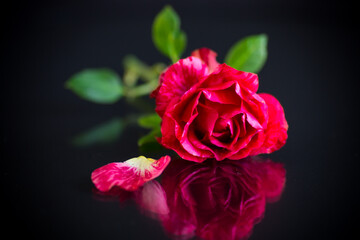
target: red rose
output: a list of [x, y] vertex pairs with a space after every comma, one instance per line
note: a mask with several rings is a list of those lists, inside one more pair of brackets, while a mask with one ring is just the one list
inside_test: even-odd
[[162, 137], [159, 142], [164, 146], [177, 152], [182, 158], [193, 161], [200, 162], [212, 157], [217, 160], [230, 159], [240, 159], [250, 155], [254, 155], [262, 153], [270, 153], [282, 147], [286, 143], [288, 127], [281, 104], [272, 96], [268, 94], [257, 94], [258, 86], [258, 78], [256, 74], [239, 71], [225, 64], [218, 64], [215, 58], [217, 53], [204, 48], [193, 52], [191, 57], [180, 60], [168, 68], [160, 77], [160, 86], [151, 94], [156, 100], [156, 110], [162, 119], [161, 129]]
[[264, 213], [266, 200], [280, 196], [285, 183], [285, 170], [281, 164], [273, 162], [269, 160], [264, 161], [247, 158], [241, 161], [235, 161], [227, 160], [219, 162], [212, 160], [199, 164], [192, 163], [187, 161], [173, 161], [165, 171], [162, 180], [162, 186], [166, 194], [168, 214], [162, 215], [159, 217], [165, 229], [171, 234], [185, 237], [185, 239], [194, 235], [207, 240], [233, 240], [247, 237], [251, 232], [254, 225], [260, 221]]

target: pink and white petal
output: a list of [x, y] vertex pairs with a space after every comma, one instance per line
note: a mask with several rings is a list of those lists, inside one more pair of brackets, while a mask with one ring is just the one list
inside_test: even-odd
[[191, 55], [192, 56], [199, 58], [208, 66], [209, 70], [210, 73], [214, 71], [215, 69], [219, 64], [216, 60], [217, 53], [207, 48], [201, 48], [192, 52]]
[[208, 75], [208, 68], [199, 58], [193, 57], [188, 57], [180, 60], [176, 63], [170, 66], [161, 76], [161, 87], [152, 95], [156, 96], [156, 112], [162, 117], [165, 111], [170, 104], [171, 101], [173, 105], [193, 86], [200, 81], [203, 77]]
[[92, 181], [98, 190], [103, 191], [109, 191], [112, 187], [116, 186], [122, 189], [129, 191], [135, 191], [146, 182], [147, 182], [159, 176], [170, 162], [171, 158], [168, 156], [161, 157], [159, 160], [152, 159], [142, 156], [130, 159], [124, 162], [119, 162], [111, 163], [97, 169], [92, 172], [91, 177]]

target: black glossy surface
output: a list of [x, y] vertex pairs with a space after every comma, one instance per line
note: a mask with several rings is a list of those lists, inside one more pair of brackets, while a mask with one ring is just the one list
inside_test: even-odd
[[[144, 0], [128, 1], [58, 1], [17, 2], [2, 10], [1, 67], [1, 176], [3, 207], [5, 223], [2, 227], [14, 237], [22, 234], [39, 239], [168, 239], [159, 223], [141, 214], [133, 203], [122, 207], [116, 202], [103, 202], [93, 196], [90, 174], [95, 168], [110, 162], [124, 160], [138, 155], [137, 139], [145, 131], [134, 126], [126, 129], [122, 137], [114, 144], [81, 149], [70, 146], [69, 140], [75, 135], [116, 116], [123, 116], [137, 110], [123, 101], [111, 106], [96, 105], [81, 100], [63, 87], [64, 81], [75, 72], [87, 67], [110, 67], [122, 74], [121, 59], [130, 52], [149, 63], [167, 60], [156, 51], [151, 41], [151, 21], [166, 2], [161, 1], [151, 4]], [[206, 46], [217, 51], [221, 63], [228, 48], [241, 37], [257, 33], [267, 33], [269, 37], [269, 58], [260, 75], [260, 92], [268, 92], [277, 97], [284, 106], [289, 126], [289, 138], [285, 147], [269, 156], [274, 162], [284, 162], [287, 173], [287, 182], [284, 194], [279, 202], [267, 206], [264, 220], [255, 226], [251, 239], [346, 239], [357, 232], [358, 214], [359, 128], [357, 75], [359, 48], [352, 7], [344, 3], [309, 1], [239, 1], [223, 0], [209, 3], [205, 1], [173, 3], [182, 20], [182, 25], [188, 36], [187, 56], [194, 48]]]

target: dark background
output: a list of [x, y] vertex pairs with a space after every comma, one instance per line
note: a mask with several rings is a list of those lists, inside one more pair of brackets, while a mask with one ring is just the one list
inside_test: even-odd
[[98, 105], [81, 100], [64, 88], [64, 82], [75, 72], [92, 67], [110, 67], [122, 74], [122, 57], [131, 53], [150, 64], [168, 60], [159, 54], [151, 42], [151, 25], [154, 17], [166, 3], [170, 3], [182, 18], [182, 28], [188, 35], [188, 46], [183, 56], [189, 55], [192, 50], [205, 46], [218, 51], [218, 59], [221, 63], [229, 47], [243, 36], [265, 32], [269, 37], [269, 58], [264, 68], [259, 74], [261, 92], [271, 93], [279, 99], [284, 107], [289, 124], [288, 143], [279, 151], [269, 156], [274, 161], [284, 163], [287, 171], [287, 185], [281, 200], [273, 204], [268, 204], [264, 220], [255, 227], [251, 239], [348, 239], [352, 235], [358, 236], [359, 168], [358, 68], [359, 42], [355, 20], [355, 8], [344, 1], [288, 1], [284, 0], [240, 1], [149, 1], [143, 0], [121, 1], [12, 1], [10, 5], [1, 7], [1, 174], [3, 219], [2, 234], [11, 233], [12, 239], [23, 234], [28, 238], [45, 239], [167, 239], [159, 223], [142, 215], [134, 205], [120, 206], [116, 201], [104, 202], [98, 200], [92, 195], [91, 171], [109, 162], [120, 161], [139, 155], [136, 141], [143, 131], [135, 126], [129, 127], [116, 143], [88, 148], [75, 148], [68, 143], [73, 136], [116, 116], [123, 116], [136, 110], [124, 101], [111, 105]]

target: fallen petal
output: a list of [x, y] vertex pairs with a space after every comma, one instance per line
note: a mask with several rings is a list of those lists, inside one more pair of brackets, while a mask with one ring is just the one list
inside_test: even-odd
[[98, 190], [103, 191], [109, 191], [112, 187], [116, 186], [128, 191], [135, 191], [146, 182], [147, 182], [159, 176], [170, 162], [171, 158], [168, 156], [161, 157], [159, 160], [152, 159], [141, 156], [139, 157], [130, 159], [124, 162], [119, 162], [111, 163], [97, 169], [92, 172], [91, 177], [92, 181]]

